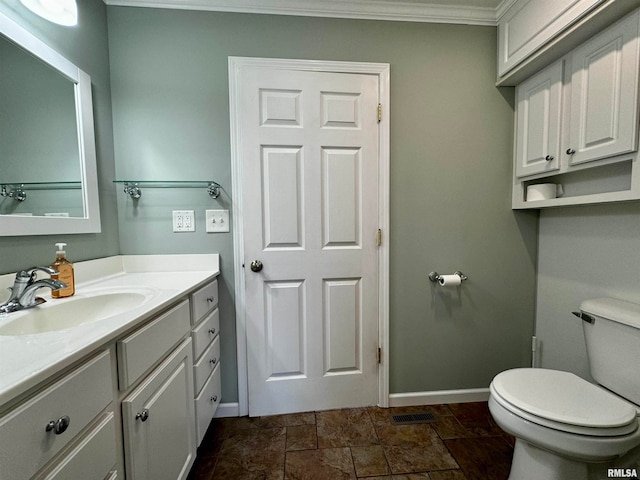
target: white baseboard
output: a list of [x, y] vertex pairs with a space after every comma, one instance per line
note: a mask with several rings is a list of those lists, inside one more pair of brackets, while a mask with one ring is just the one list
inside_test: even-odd
[[462, 403], [486, 401], [489, 399], [489, 388], [481, 388], [477, 389], [449, 390], [440, 391], [414, 392], [391, 394], [389, 396], [389, 407], [411, 406], [456, 403]]
[[230, 403], [221, 403], [218, 407], [214, 416], [215, 418], [234, 417], [239, 417], [239, 402], [232, 402], [234, 403], [228, 402]]
[[[390, 394], [389, 399], [389, 407], [411, 406], [453, 403], [462, 403], [488, 401], [489, 397], [489, 388], [480, 388], [478, 389], [448, 390], [444, 391], [414, 392]], [[239, 402], [220, 403], [215, 414], [215, 418], [235, 417], [239, 416]]]

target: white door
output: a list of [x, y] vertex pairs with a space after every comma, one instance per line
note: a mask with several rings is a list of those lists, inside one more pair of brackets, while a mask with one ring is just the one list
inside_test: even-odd
[[[379, 157], [377, 108], [378, 102], [378, 77], [374, 75], [296, 71], [262, 67], [243, 69], [238, 80], [238, 126], [243, 174], [242, 213], [244, 238], [245, 294], [249, 411], [251, 416], [376, 404], [378, 399], [378, 274], [377, 239]], [[251, 271], [252, 260], [261, 262], [261, 271]]]

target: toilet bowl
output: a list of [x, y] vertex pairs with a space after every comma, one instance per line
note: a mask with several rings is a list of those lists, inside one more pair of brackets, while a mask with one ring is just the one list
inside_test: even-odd
[[502, 429], [516, 438], [510, 480], [576, 480], [588, 478], [588, 464], [594, 462], [611, 462], [625, 454], [640, 444], [639, 408], [630, 402], [571, 373], [554, 370], [523, 368], [504, 371], [496, 376], [490, 386], [489, 408], [494, 419]]

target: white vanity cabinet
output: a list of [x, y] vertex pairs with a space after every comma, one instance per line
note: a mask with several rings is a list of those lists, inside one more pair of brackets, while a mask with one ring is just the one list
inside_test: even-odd
[[194, 366], [194, 401], [196, 417], [196, 445], [200, 444], [214, 415], [221, 400], [220, 347], [219, 333], [220, 325], [218, 302], [218, 288], [217, 279], [191, 294], [191, 316], [193, 324], [192, 331]]
[[[513, 208], [521, 208], [588, 203], [628, 200], [640, 197], [640, 174], [634, 160], [637, 156], [639, 75], [640, 69], [640, 11], [636, 10], [517, 86], [515, 123]], [[553, 183], [565, 185], [566, 197], [527, 204], [526, 187], [536, 183]]]
[[[122, 402], [122, 414], [126, 478], [130, 480], [178, 480], [185, 479], [195, 458], [196, 450], [195, 444], [193, 399], [192, 354], [191, 340], [188, 335], [190, 330], [190, 315], [189, 300], [184, 300], [176, 306], [117, 342], [119, 388], [125, 392]], [[161, 360], [160, 364], [153, 368]]]
[[116, 467], [115, 425], [113, 409], [113, 388], [109, 350], [99, 353], [0, 418], [0, 479], [5, 480], [17, 480], [34, 478], [43, 479], [65, 479], [102, 480]]
[[603, 2], [603, 0], [516, 0], [499, 20], [498, 25], [498, 75], [503, 76], [517, 65], [576, 21], [595, 6]]
[[[20, 335], [0, 335], [0, 480], [186, 480], [196, 456], [196, 421], [194, 395], [208, 393], [220, 401], [218, 296], [215, 279], [219, 273], [218, 255], [121, 256], [76, 263], [78, 286], [75, 298], [50, 303], [47, 307], [60, 308], [66, 314], [83, 316], [85, 308], [96, 309], [97, 318], [74, 327]], [[129, 310], [117, 311], [119, 298], [110, 296], [116, 291], [136, 299]], [[19, 316], [0, 320], [0, 326], [25, 319]], [[15, 275], [0, 276], [0, 282], [13, 283]], [[194, 366], [194, 350], [201, 361]], [[194, 387], [194, 371], [199, 385]], [[209, 405], [209, 423], [213, 415]], [[95, 299], [85, 303], [82, 298]]]

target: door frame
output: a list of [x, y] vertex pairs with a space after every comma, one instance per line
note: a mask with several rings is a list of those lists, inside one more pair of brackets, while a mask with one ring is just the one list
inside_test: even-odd
[[241, 154], [242, 137], [238, 120], [240, 111], [239, 84], [240, 73], [245, 68], [272, 68], [302, 71], [374, 75], [378, 76], [379, 94], [379, 102], [383, 107], [383, 113], [379, 122], [378, 195], [378, 224], [382, 232], [382, 241], [378, 249], [378, 327], [379, 345], [382, 350], [381, 360], [378, 372], [378, 406], [389, 407], [389, 243], [390, 141], [390, 65], [381, 63], [280, 59], [241, 57], [230, 57], [228, 58], [229, 80], [230, 134], [232, 189], [232, 210], [235, 292], [238, 392], [238, 406], [239, 416], [247, 416], [249, 411], [248, 390], [247, 338], [245, 307], [245, 274], [243, 253], [244, 247], [243, 216], [242, 208], [243, 200], [243, 171]]

